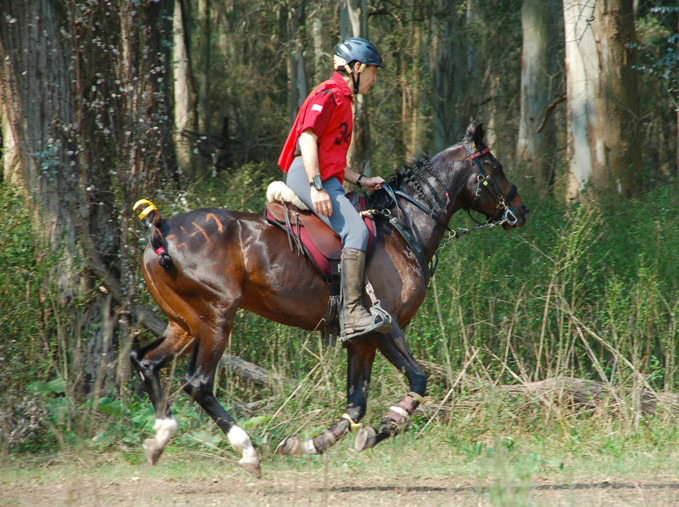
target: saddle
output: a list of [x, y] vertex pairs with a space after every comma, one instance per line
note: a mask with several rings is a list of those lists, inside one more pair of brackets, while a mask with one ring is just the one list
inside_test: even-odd
[[[341, 302], [341, 282], [340, 265], [342, 246], [340, 237], [316, 215], [307, 209], [301, 209], [306, 207], [283, 182], [273, 182], [267, 190], [267, 199], [264, 214], [267, 221], [287, 232], [290, 248], [293, 253], [306, 256], [315, 268], [330, 285], [330, 296], [324, 320], [323, 332], [326, 343], [334, 345], [339, 335], [343, 342], [350, 338], [341, 334], [340, 312]], [[345, 195], [363, 218], [369, 232], [369, 240], [366, 254], [370, 256], [374, 243], [376, 229], [372, 213], [368, 213], [367, 200], [353, 192]], [[366, 289], [372, 303], [370, 311], [374, 318], [380, 322], [391, 323], [391, 317], [381, 306], [366, 275]]]
[[[311, 211], [301, 209], [290, 202], [282, 201], [275, 202], [267, 201], [265, 208], [265, 217], [268, 222], [284, 230], [288, 235], [289, 244], [292, 252], [297, 254], [306, 256], [314, 267], [325, 280], [330, 282], [333, 274], [333, 264], [337, 264], [341, 257], [342, 245], [340, 237], [327, 225]], [[367, 252], [368, 256], [372, 249], [375, 233], [375, 224], [372, 216], [366, 213], [362, 215], [369, 232], [369, 239]], [[365, 197], [360, 197], [353, 192], [346, 195], [359, 213], [367, 210], [367, 201]]]

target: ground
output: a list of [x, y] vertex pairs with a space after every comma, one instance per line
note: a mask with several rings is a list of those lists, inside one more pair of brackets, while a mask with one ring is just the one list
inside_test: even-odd
[[180, 448], [169, 450], [154, 468], [141, 463], [141, 452], [100, 452], [89, 449], [44, 457], [8, 457], [0, 468], [0, 505], [4, 507], [81, 506], [196, 507], [219, 506], [400, 506], [430, 507], [443, 506], [679, 506], [679, 458], [676, 452], [628, 449], [625, 453], [566, 455], [562, 459], [547, 452], [514, 444], [461, 452], [433, 441], [399, 439], [361, 454], [353, 452], [349, 443], [342, 443], [325, 456], [292, 458], [274, 456], [263, 452], [263, 479], [253, 479], [237, 467], [236, 458], [229, 449], [189, 450]]
[[294, 474], [257, 481], [251, 481], [239, 475], [225, 474], [221, 477], [198, 482], [133, 476], [125, 482], [74, 477], [57, 484], [51, 483], [12, 485], [5, 489], [0, 505], [33, 507], [42, 506], [172, 506], [192, 507], [221, 506], [335, 506], [354, 505], [377, 506], [470, 506], [503, 505], [571, 506], [679, 506], [679, 481], [586, 482], [574, 483], [535, 482], [515, 489], [460, 482], [454, 479], [400, 480], [396, 478], [369, 479], [371, 480], [332, 478], [324, 484], [316, 482], [315, 474]]

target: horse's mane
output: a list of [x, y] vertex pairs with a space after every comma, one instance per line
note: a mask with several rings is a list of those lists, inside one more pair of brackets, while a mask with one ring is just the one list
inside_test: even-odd
[[[407, 184], [415, 191], [415, 197], [432, 206], [432, 197], [428, 191], [421, 185], [422, 177], [429, 171], [431, 171], [430, 158], [427, 154], [421, 153], [415, 157], [411, 163], [405, 165], [395, 173], [393, 177], [386, 182], [394, 190], [403, 190]], [[391, 199], [384, 189], [373, 191], [368, 197], [368, 207], [375, 209], [382, 209], [391, 207], [393, 203]]]

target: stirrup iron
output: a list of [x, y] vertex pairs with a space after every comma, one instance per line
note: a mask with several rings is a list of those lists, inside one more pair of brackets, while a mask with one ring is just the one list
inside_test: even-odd
[[344, 322], [343, 317], [340, 321], [341, 327], [339, 338], [340, 343], [345, 343], [356, 337], [365, 335], [369, 333], [376, 332], [381, 334], [385, 334], [391, 331], [393, 327], [393, 323], [392, 316], [385, 310], [381, 306], [380, 300], [376, 297], [374, 289], [366, 274], [365, 279], [365, 289], [371, 301], [371, 306], [368, 310], [373, 319], [372, 323], [368, 328], [358, 332], [346, 334], [344, 330]]

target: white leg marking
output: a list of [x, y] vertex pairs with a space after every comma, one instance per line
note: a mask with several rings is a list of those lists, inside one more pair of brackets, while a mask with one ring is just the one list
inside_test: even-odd
[[165, 418], [163, 419], [157, 419], [154, 425], [154, 429], [156, 432], [155, 438], [157, 443], [160, 447], [164, 447], [168, 442], [171, 437], [176, 431], [178, 426], [176, 420], [173, 418]]
[[235, 450], [241, 453], [242, 457], [247, 457], [256, 456], [256, 452], [247, 433], [240, 427], [234, 424], [228, 432], [227, 437], [230, 443]]
[[314, 445], [313, 440], [314, 439], [308, 439], [302, 443], [302, 452], [305, 454], [317, 454], [317, 451]]

